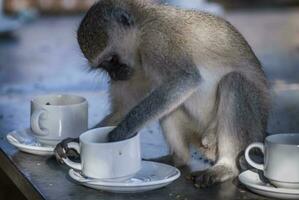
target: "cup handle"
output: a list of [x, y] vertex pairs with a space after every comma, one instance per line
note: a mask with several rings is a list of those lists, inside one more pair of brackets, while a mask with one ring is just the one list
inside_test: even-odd
[[245, 158], [249, 165], [250, 165], [255, 168], [263, 171], [264, 169], [264, 164], [259, 164], [255, 162], [251, 159], [249, 154], [250, 152], [253, 148], [257, 148], [261, 150], [264, 155], [264, 144], [259, 142], [255, 142], [257, 143], [253, 143], [248, 146], [245, 151]]
[[[77, 170], [81, 171], [82, 170], [82, 166], [81, 163], [74, 162], [70, 160], [70, 159], [66, 157], [67, 158], [62, 158], [65, 164], [74, 169]], [[80, 148], [79, 143], [73, 142], [71, 142], [67, 144], [68, 148], [68, 149], [72, 149], [76, 150], [80, 155]]]
[[49, 133], [45, 130], [42, 130], [40, 127], [39, 123], [41, 115], [45, 113], [45, 110], [37, 110], [39, 111], [34, 111], [31, 117], [31, 127], [34, 133], [36, 133], [36, 134], [41, 136], [45, 136]]

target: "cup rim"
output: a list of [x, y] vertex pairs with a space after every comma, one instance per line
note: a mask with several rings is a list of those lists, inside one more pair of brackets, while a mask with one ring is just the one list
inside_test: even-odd
[[[82, 143], [90, 145], [113, 145], [122, 143], [127, 142], [130, 140], [132, 140], [140, 135], [138, 134], [140, 133], [137, 133], [133, 136], [127, 139], [113, 142], [105, 142], [101, 143], [93, 142], [87, 142], [82, 139], [85, 136], [100, 129], [105, 129], [112, 130], [117, 127], [115, 126], [105, 126], [107, 127], [102, 127], [90, 129], [86, 131], [79, 136], [80, 143]], [[92, 133], [94, 134], [96, 133]]]
[[278, 141], [273, 141], [273, 138], [276, 137], [282, 137], [295, 136], [299, 138], [299, 133], [278, 133], [276, 134], [270, 135], [265, 138], [267, 139], [265, 139], [267, 143], [283, 146], [293, 147], [296, 146], [294, 147], [299, 147], [299, 143], [297, 144], [292, 144], [280, 143], [279, 141], [277, 142]]
[[[40, 106], [42, 106], [48, 108], [58, 107], [60, 108], [65, 107], [78, 106], [84, 104], [88, 103], [87, 102], [86, 98], [78, 95], [68, 94], [50, 94], [48, 95], [41, 95], [37, 96], [32, 99], [31, 98], [31, 102]], [[52, 105], [40, 104], [38, 101], [38, 99], [42, 98], [51, 97], [56, 97], [58, 96], [65, 96], [79, 98], [83, 101], [82, 102], [70, 104], [64, 105]]]
[[[299, 181], [286, 181], [278, 180], [274, 178], [266, 177], [267, 178], [271, 181], [272, 181], [284, 184], [284, 183], [287, 184], [298, 184], [299, 186]], [[288, 189], [290, 189], [289, 187]]]

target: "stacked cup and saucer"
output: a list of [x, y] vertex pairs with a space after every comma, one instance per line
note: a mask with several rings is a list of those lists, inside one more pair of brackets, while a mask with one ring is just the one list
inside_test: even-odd
[[[283, 134], [277, 134], [268, 136], [265, 140], [265, 144], [261, 143], [254, 143], [248, 146], [245, 152], [245, 157], [248, 164], [257, 169], [259, 172], [248, 170], [240, 174], [239, 177], [240, 182], [244, 184], [248, 189], [258, 194], [274, 198], [285, 199], [299, 199], [299, 134], [293, 133], [287, 133]], [[257, 163], [250, 157], [250, 152], [253, 148], [257, 148], [261, 150], [264, 155], [264, 164]]]
[[88, 103], [86, 99], [82, 97], [74, 95], [58, 94], [60, 95], [48, 95], [36, 97], [35, 99], [31, 100], [31, 108], [30, 121], [31, 127], [26, 129], [13, 131], [7, 134], [7, 140], [21, 151], [37, 155], [53, 155], [56, 144], [62, 140], [69, 137], [77, 137], [88, 129]]
[[80, 135], [79, 139], [79, 143], [71, 142], [67, 144], [68, 149], [73, 149], [79, 153], [81, 158], [81, 163], [71, 161], [69, 158], [63, 158], [64, 163], [70, 167], [69, 174], [70, 177], [77, 182], [85, 186], [96, 189], [117, 193], [131, 193], [142, 192], [160, 188], [169, 184], [176, 180], [180, 175], [180, 171], [176, 168], [172, 166], [156, 162], [146, 161], [141, 161], [140, 138], [139, 134], [125, 140], [114, 142], [107, 142], [108, 134], [114, 127], [105, 127], [101, 128], [92, 129]]
[[141, 157], [140, 142], [140, 138], [139, 134], [125, 140], [114, 142], [108, 142], [108, 133], [115, 127], [105, 127], [88, 130], [88, 103], [86, 99], [82, 97], [73, 95], [48, 95], [35, 98], [31, 102], [31, 113], [30, 117], [31, 127], [21, 130], [13, 131], [7, 134], [7, 140], [21, 151], [32, 154], [39, 155], [53, 155], [55, 146], [61, 141], [66, 138], [74, 138], [79, 137], [79, 143], [71, 142], [67, 144], [68, 148], [77, 151], [80, 156], [80, 163], [72, 161], [68, 158], [64, 158], [64, 163], [70, 167], [69, 175], [73, 180], [82, 185], [92, 188], [111, 192], [122, 193], [142, 192], [163, 187], [175, 181], [180, 175], [180, 171], [176, 168], [165, 164], [148, 161], [142, 161]]

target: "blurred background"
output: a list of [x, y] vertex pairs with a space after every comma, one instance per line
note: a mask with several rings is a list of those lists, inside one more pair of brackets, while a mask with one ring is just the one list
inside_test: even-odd
[[[6, 133], [14, 129], [25, 128], [29, 123], [29, 103], [32, 96], [48, 93], [70, 92], [85, 96], [90, 103], [91, 117], [90, 125], [95, 124], [105, 113], [97, 111], [107, 109], [105, 105], [99, 103], [107, 86], [107, 79], [101, 74], [88, 72], [86, 62], [79, 50], [76, 40], [76, 30], [84, 13], [96, 0], [0, 0], [0, 132]], [[188, 9], [204, 10], [223, 17], [233, 24], [245, 37], [262, 63], [270, 84], [272, 93], [272, 109], [268, 129], [269, 133], [288, 132], [299, 132], [299, 0], [167, 0], [155, 1]], [[23, 197], [0, 169], [0, 199], [25, 199]], [[158, 143], [162, 149], [153, 154], [163, 154], [168, 150], [164, 143]], [[157, 129], [153, 128], [153, 135], [144, 137], [160, 137], [155, 134]], [[143, 148], [151, 148], [151, 144], [144, 143]]]
[[[96, 0], [2, 0], [4, 4], [4, 10], [9, 13], [18, 13], [28, 9], [32, 10], [36, 10], [41, 13], [48, 13], [55, 14], [60, 13], [62, 14], [83, 12], [89, 8]], [[179, 5], [190, 8], [195, 8], [204, 9], [210, 5], [217, 5], [222, 6], [226, 9], [254, 8], [260, 7], [258, 8], [276, 7], [278, 8], [290, 6], [298, 6], [299, 2], [298, 0], [153, 0], [160, 3], [167, 3]]]

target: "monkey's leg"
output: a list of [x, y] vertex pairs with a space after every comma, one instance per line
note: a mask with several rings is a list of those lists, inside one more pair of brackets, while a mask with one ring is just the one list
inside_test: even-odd
[[257, 88], [255, 84], [248, 80], [241, 74], [237, 72], [232, 72], [227, 75], [220, 81], [217, 93], [218, 108], [217, 113], [217, 122], [218, 124], [216, 133], [217, 137], [217, 159], [215, 165], [205, 171], [197, 173], [197, 177], [195, 179], [196, 183], [201, 187], [206, 187], [218, 182], [223, 182], [238, 175], [239, 171], [237, 165], [237, 159], [240, 152], [245, 149], [248, 144], [255, 141], [262, 141], [264, 137], [266, 124], [265, 125], [266, 119], [265, 118], [268, 112], [266, 104], [264, 106], [266, 95], [263, 91]]
[[210, 128], [212, 129], [207, 129], [202, 137], [201, 141], [201, 145], [198, 145], [197, 147], [202, 154], [209, 160], [213, 162], [215, 162], [217, 154], [217, 136], [215, 128]]
[[169, 114], [161, 119], [160, 122], [163, 132], [170, 147], [170, 151], [175, 165], [180, 167], [186, 165], [189, 159], [189, 145], [186, 139], [187, 137], [187, 131], [188, 121], [187, 117], [182, 109], [179, 106], [179, 108]]
[[186, 138], [186, 134], [187, 130], [184, 126], [188, 125], [188, 121], [187, 117], [181, 108], [180, 106], [179, 108], [167, 115], [161, 119], [160, 120], [160, 124], [164, 135], [168, 144], [169, 144], [170, 148], [170, 154], [165, 156], [160, 157], [151, 159], [144, 159], [146, 160], [165, 163], [166, 164], [175, 165], [178, 167], [184, 166], [187, 163], [189, 159], [189, 147], [185, 138]]

